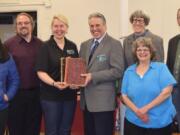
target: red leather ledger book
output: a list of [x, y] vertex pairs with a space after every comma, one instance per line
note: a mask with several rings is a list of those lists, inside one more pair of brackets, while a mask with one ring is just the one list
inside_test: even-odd
[[84, 85], [85, 81], [85, 78], [80, 76], [82, 75], [81, 74], [87, 73], [86, 72], [86, 66], [85, 61], [81, 58], [72, 58], [68, 57], [67, 59], [66, 57], [65, 68], [65, 76], [64, 81], [68, 84], [78, 85], [79, 86]]

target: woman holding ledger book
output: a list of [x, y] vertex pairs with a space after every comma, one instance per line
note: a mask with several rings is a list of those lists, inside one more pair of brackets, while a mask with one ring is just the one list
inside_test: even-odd
[[70, 57], [74, 58], [78, 57], [78, 51], [76, 47], [75, 43], [74, 43], [66, 38], [65, 36], [68, 30], [69, 24], [68, 26], [68, 21], [66, 17], [62, 15], [58, 15], [53, 17], [52, 23], [51, 25], [52, 35], [49, 40], [45, 42], [41, 49], [37, 60], [36, 69], [39, 79], [40, 77], [41, 83], [41, 103], [45, 119], [45, 134], [48, 135], [70, 135], [74, 115], [76, 106], [76, 91], [77, 87], [72, 85], [69, 86], [66, 82], [61, 82], [60, 80], [62, 72], [61, 73], [60, 59], [63, 58]]

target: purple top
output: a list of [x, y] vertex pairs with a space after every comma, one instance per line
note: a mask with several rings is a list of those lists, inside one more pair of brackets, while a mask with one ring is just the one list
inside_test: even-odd
[[18, 35], [16, 35], [6, 41], [5, 42], [4, 44], [8, 47], [9, 51], [12, 55], [14, 59], [19, 73], [20, 79], [20, 89], [27, 89], [25, 90], [32, 89], [38, 87], [39, 87], [39, 83], [37, 75], [35, 69], [34, 70], [35, 65], [36, 57], [41, 45], [42, 45], [42, 41], [35, 37], [32, 37], [32, 39], [29, 43], [27, 42], [22, 38]]

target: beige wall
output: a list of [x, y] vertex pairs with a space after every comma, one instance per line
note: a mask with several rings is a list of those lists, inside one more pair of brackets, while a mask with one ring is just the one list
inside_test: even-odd
[[[7, 11], [5, 12], [14, 11], [33, 10], [37, 10], [38, 14], [38, 35], [41, 39], [46, 40], [48, 39], [51, 33], [50, 26], [53, 14], [54, 15], [60, 13], [65, 15], [69, 18], [69, 22], [70, 26], [69, 28], [68, 37], [79, 45], [81, 42], [91, 37], [90, 33], [89, 32], [87, 20], [89, 14], [93, 12], [100, 12], [104, 14], [107, 20], [108, 29], [108, 33], [117, 38], [119, 37], [120, 27], [119, 29], [120, 19], [120, 4], [119, 0], [50, 0], [32, 0], [28, 1], [20, 0], [16, 0], [20, 2], [19, 3], [14, 5], [4, 5], [0, 4], [0, 11]], [[45, 2], [45, 5], [42, 4]]]
[[108, 29], [108, 33], [117, 38], [119, 37], [119, 27], [120, 19], [119, 21], [120, 15], [119, 6], [120, 8], [119, 0], [66, 0], [62, 1], [58, 0], [54, 0], [54, 4], [52, 6], [52, 12], [53, 14], [62, 13], [66, 15], [69, 19], [70, 25], [69, 32], [68, 36], [72, 39], [78, 43], [82, 42], [82, 41], [87, 39], [90, 38], [91, 35], [90, 35], [87, 21], [88, 15], [93, 12], [100, 12], [104, 14], [107, 20]]
[[[48, 1], [46, 0], [45, 1], [39, 0], [35, 0], [27, 1], [19, 0], [19, 4], [9, 5], [0, 5], [0, 11], [10, 12], [11, 11], [35, 10], [37, 10], [38, 14], [38, 36], [44, 40], [48, 39], [51, 33], [50, 26], [53, 14], [54, 15], [60, 13], [65, 15], [68, 17], [70, 26], [69, 29], [68, 35], [67, 35], [71, 40], [75, 41], [78, 45], [83, 41], [87, 39], [91, 36], [89, 32], [87, 20], [88, 15], [93, 12], [97, 12], [97, 11], [102, 13], [106, 16], [108, 28], [108, 33], [117, 38], [119, 37], [120, 27], [119, 29], [120, 19], [119, 20], [120, 16], [119, 6], [120, 8], [119, 0], [90, 0], [92, 1], [86, 0], [51, 0], [50, 3], [46, 3]], [[44, 1], [45, 3], [47, 5], [43, 5]]]
[[[165, 55], [167, 50], [167, 43], [170, 37], [174, 36], [175, 34], [180, 33], [176, 21], [176, 11], [180, 4], [180, 0], [26, 0], [28, 1], [22, 0], [14, 0], [15, 5], [8, 5], [0, 3], [0, 12], [22, 11], [25, 10], [31, 11], [34, 10], [38, 12], [38, 36], [43, 40], [47, 40], [51, 34], [50, 23], [51, 25], [52, 16], [55, 14], [61, 13], [65, 15], [69, 18], [70, 28], [67, 36], [79, 45], [83, 41], [91, 37], [88, 27], [87, 18], [89, 14], [96, 11], [101, 12], [106, 16], [107, 20], [108, 29], [108, 33], [117, 38], [122, 37], [120, 36], [125, 36], [131, 33], [131, 26], [128, 20], [129, 15], [134, 11], [138, 9], [142, 9], [151, 17], [151, 21], [148, 27], [151, 31], [163, 37], [164, 39], [165, 51]], [[5, 1], [11, 1], [7, 0]]]

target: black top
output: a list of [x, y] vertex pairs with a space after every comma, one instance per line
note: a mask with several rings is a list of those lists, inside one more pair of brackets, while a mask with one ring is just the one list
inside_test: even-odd
[[[53, 38], [53, 36], [51, 36], [51, 38], [47, 41], [44, 44], [40, 50], [37, 61], [36, 66], [36, 71], [43, 71], [45, 72], [52, 78], [56, 81], [59, 81], [60, 79], [60, 58], [63, 57], [78, 57], [78, 51], [76, 45], [71, 41], [65, 38], [65, 45], [63, 50], [60, 49], [57, 45], [57, 44]], [[69, 88], [63, 89], [65, 90], [60, 90], [43, 82], [41, 82], [41, 99], [46, 100], [51, 100], [55, 101], [62, 100], [75, 100], [76, 98], [76, 90], [73, 90]]]

